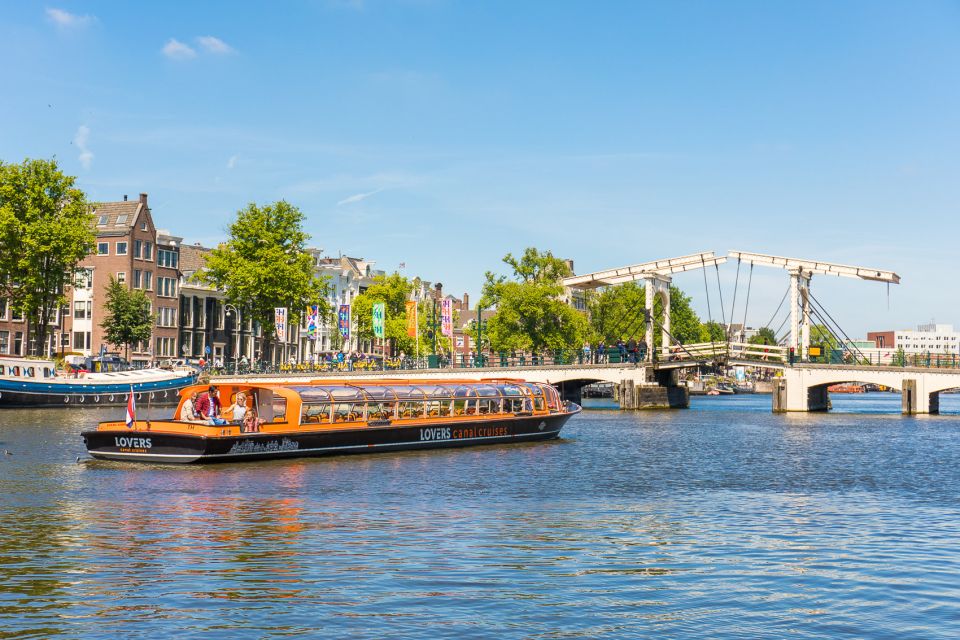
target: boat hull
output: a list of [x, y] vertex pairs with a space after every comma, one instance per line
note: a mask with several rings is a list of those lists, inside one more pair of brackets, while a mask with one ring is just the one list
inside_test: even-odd
[[450, 422], [433, 424], [369, 426], [340, 430], [245, 434], [220, 437], [213, 437], [142, 430], [89, 431], [82, 434], [89, 453], [99, 459], [162, 463], [228, 462], [296, 457], [334, 455], [424, 449], [461, 447], [534, 441], [556, 438], [568, 418], [581, 410], [578, 406], [574, 412], [555, 414], [505, 418], [501, 420]]
[[196, 377], [190, 376], [144, 382], [121, 383], [73, 382], [32, 382], [0, 380], [0, 408], [112, 406], [125, 406], [132, 386], [137, 403], [149, 403], [159, 406], [176, 404], [179, 400], [178, 391], [195, 383]]

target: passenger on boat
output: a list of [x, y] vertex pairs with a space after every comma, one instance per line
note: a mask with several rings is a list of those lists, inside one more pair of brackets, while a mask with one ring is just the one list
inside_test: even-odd
[[183, 405], [181, 409], [180, 418], [181, 421], [194, 422], [201, 422], [205, 421], [201, 417], [197, 415], [195, 407], [198, 396], [198, 392], [192, 392]]
[[214, 386], [210, 386], [207, 393], [201, 394], [195, 406], [195, 411], [201, 416], [207, 419], [208, 423], [214, 425], [223, 425], [228, 422], [222, 418], [222, 406], [219, 397], [219, 390]]
[[241, 391], [236, 394], [234, 403], [229, 410], [233, 421], [242, 423], [244, 420], [247, 412], [246, 395]]

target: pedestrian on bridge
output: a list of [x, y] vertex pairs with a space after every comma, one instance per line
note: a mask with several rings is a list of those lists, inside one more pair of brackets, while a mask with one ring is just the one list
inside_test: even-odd
[[630, 363], [637, 364], [637, 343], [634, 337], [631, 336], [626, 345], [626, 348], [628, 355]]

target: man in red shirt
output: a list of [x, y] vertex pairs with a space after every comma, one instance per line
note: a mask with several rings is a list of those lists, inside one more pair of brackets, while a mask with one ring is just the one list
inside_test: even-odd
[[210, 386], [207, 392], [199, 396], [195, 404], [195, 412], [204, 419], [208, 420], [210, 424], [219, 425], [227, 424], [227, 421], [221, 417], [222, 406], [219, 397], [219, 392], [218, 388], [214, 386]]

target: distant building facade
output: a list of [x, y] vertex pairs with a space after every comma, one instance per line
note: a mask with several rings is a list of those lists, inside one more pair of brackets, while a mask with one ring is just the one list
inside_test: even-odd
[[952, 324], [941, 324], [931, 323], [917, 326], [917, 330], [904, 330], [869, 332], [866, 338], [880, 348], [902, 349], [906, 353], [956, 354], [960, 354], [960, 332], [955, 331]]

